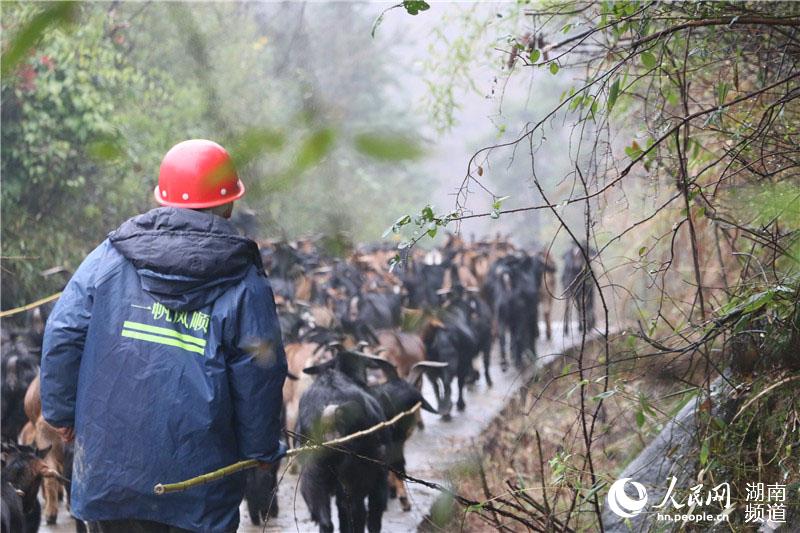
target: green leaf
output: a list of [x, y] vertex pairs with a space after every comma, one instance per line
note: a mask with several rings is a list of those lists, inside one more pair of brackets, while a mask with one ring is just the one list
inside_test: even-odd
[[612, 390], [605, 391], [596, 395], [591, 399], [595, 400], [599, 400], [608, 398], [612, 396], [617, 393], [616, 389], [610, 389]]
[[535, 49], [530, 52], [530, 54], [529, 59], [531, 63], [536, 63], [539, 59], [541, 55], [541, 54], [540, 50]]
[[295, 169], [298, 173], [304, 171], [320, 162], [329, 152], [332, 148], [335, 136], [333, 130], [328, 128], [324, 128], [314, 132], [303, 142], [296, 158]]
[[503, 196], [495, 199], [492, 204], [492, 208], [494, 211], [498, 211], [502, 208], [502, 203], [509, 198], [511, 197], [509, 196]]
[[645, 255], [646, 254], [648, 249], [646, 246], [642, 246], [638, 251], [638, 255], [641, 257]]
[[389, 272], [393, 272], [397, 265], [401, 263], [401, 258], [399, 254], [395, 254], [388, 262], [389, 266]]
[[556, 62], [552, 62], [549, 67], [550, 73], [554, 75], [558, 73], [560, 67], [559, 66]]
[[651, 416], [655, 416], [655, 413], [650, 405], [648, 400], [646, 396], [642, 393], [640, 393], [639, 398], [640, 405], [643, 412], [648, 414]]
[[403, 0], [402, 4], [406, 11], [411, 15], [417, 15], [419, 12], [429, 10], [430, 6], [426, 1], [422, 0]]
[[637, 427], [642, 428], [645, 422], [645, 416], [642, 410], [640, 409], [641, 410], [637, 410], [635, 414]]
[[584, 379], [582, 380], [581, 380], [577, 383], [567, 392], [566, 397], [569, 398], [574, 392], [576, 390], [581, 387], [586, 385], [590, 383], [588, 379]]
[[117, 140], [110, 138], [104, 138], [88, 144], [87, 149], [89, 155], [98, 160], [107, 161], [112, 161], [120, 158], [124, 155], [124, 151], [120, 144]]
[[629, 350], [633, 350], [636, 346], [637, 341], [637, 337], [634, 335], [627, 335], [625, 339], [625, 344], [627, 349]]
[[422, 151], [414, 140], [405, 136], [379, 133], [367, 133], [356, 136], [354, 143], [356, 149], [360, 152], [368, 156], [378, 160], [394, 162], [399, 161], [416, 159], [422, 155]]
[[679, 99], [678, 94], [673, 90], [671, 89], [667, 90], [667, 91], [665, 96], [667, 101], [670, 105], [674, 107], [679, 105]]
[[394, 224], [387, 229], [382, 235], [382, 239], [386, 237], [391, 233], [399, 233], [402, 227], [410, 223], [411, 221], [411, 215], [403, 215], [396, 220]]
[[722, 82], [716, 86], [717, 91], [717, 97], [719, 105], [723, 105], [729, 91], [730, 87], [726, 82]]
[[619, 94], [620, 80], [618, 77], [611, 85], [609, 91], [609, 95], [607, 101], [607, 106], [609, 111], [611, 111], [614, 105], [617, 100]]
[[772, 289], [752, 295], [747, 301], [742, 309], [742, 313], [751, 313], [763, 307], [772, 301], [775, 295]]
[[234, 139], [231, 143], [231, 155], [237, 167], [241, 168], [265, 153], [273, 152], [283, 147], [285, 138], [282, 133], [272, 130], [260, 128], [254, 128], [247, 131], [238, 138]]
[[702, 444], [699, 456], [700, 464], [703, 465], [707, 464], [710, 450], [709, 449], [709, 443], [707, 439]]
[[641, 62], [646, 68], [651, 69], [655, 67], [657, 62], [655, 55], [650, 52], [643, 52], [640, 57]]
[[640, 146], [637, 141], [633, 141], [631, 145], [625, 148], [625, 152], [628, 157], [633, 160], [639, 157], [643, 153]]
[[55, 2], [48, 5], [18, 31], [2, 56], [2, 68], [0, 72], [0, 77], [6, 76], [26, 55], [50, 26], [62, 24], [71, 21], [80, 5], [76, 2]]

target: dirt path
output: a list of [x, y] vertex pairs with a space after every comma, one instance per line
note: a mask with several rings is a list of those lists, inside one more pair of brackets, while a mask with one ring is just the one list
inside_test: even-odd
[[[580, 336], [575, 332], [572, 337], [561, 337], [561, 323], [554, 323], [554, 338], [550, 343], [541, 339], [537, 346], [539, 356], [536, 366], [528, 368], [523, 375], [512, 369], [505, 372], [500, 371], [499, 358], [494, 352], [490, 371], [494, 382], [493, 388], [487, 388], [482, 378], [471, 390], [465, 391], [466, 410], [462, 413], [454, 412], [453, 420], [445, 422], [435, 415], [423, 411], [425, 430], [415, 432], [406, 445], [407, 471], [410, 476], [440, 483], [445, 483], [444, 477], [449, 465], [464, 457], [456, 451], [467, 449], [472, 439], [476, 439], [507, 403], [510, 398], [537, 368], [580, 343]], [[281, 481], [279, 493], [280, 515], [265, 526], [252, 526], [245, 506], [241, 507], [241, 520], [240, 533], [275, 532], [317, 532], [315, 524], [311, 521], [304, 502], [299, 493], [297, 476], [286, 472]], [[407, 487], [413, 510], [406, 512], [402, 511], [397, 500], [390, 500], [383, 521], [383, 530], [389, 532], [414, 531], [424, 519], [439, 493], [435, 490], [413, 484]], [[59, 533], [75, 531], [63, 508], [56, 526], [44, 526], [39, 530], [44, 533]], [[433, 404], [433, 394], [429, 384], [425, 382], [423, 392]]]

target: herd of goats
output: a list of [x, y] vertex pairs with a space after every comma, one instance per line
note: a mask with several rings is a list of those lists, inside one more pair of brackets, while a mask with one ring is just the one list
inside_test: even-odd
[[[290, 468], [300, 470], [300, 493], [321, 532], [332, 532], [331, 497], [336, 497], [340, 531], [379, 532], [388, 497], [397, 498], [403, 510], [411, 510], [403, 479], [405, 471], [404, 444], [416, 428], [423, 428], [419, 407], [449, 420], [452, 415], [453, 386], [457, 387], [457, 411], [465, 410], [463, 389], [481, 378], [473, 362], [481, 356], [484, 383], [491, 388], [490, 359], [493, 345], [498, 345], [502, 371], [508, 370], [510, 360], [518, 370], [535, 359], [540, 317], [548, 340], [552, 334], [551, 324], [554, 299], [567, 299], [563, 327], [570, 328], [572, 311], [577, 311], [579, 329], [588, 331], [594, 327], [593, 282], [588, 261], [593, 251], [585, 245], [568, 248], [560, 266], [560, 289], [556, 289], [556, 263], [547, 251], [527, 252], [502, 239], [468, 242], [451, 235], [443, 247], [431, 250], [412, 249], [394, 271], [387, 266], [396, 252], [390, 244], [362, 247], [343, 260], [325, 255], [313, 240], [261, 242], [262, 258], [269, 276], [279, 314], [289, 372], [283, 391], [286, 440], [296, 446], [344, 437], [396, 418], [397, 422], [335, 447], [304, 454]], [[45, 522], [56, 523], [59, 499], [69, 494], [73, 447], [63, 443], [41, 416], [38, 376], [43, 331], [51, 303], [26, 312], [18, 322], [2, 324], [2, 470], [3, 532], [16, 514], [25, 527], [9, 531], [37, 532], [43, 511], [37, 494], [43, 493]], [[278, 514], [277, 492], [280, 463], [269, 468], [247, 470], [245, 497], [252, 522], [257, 525]], [[429, 380], [435, 395], [436, 408], [420, 394], [423, 375]], [[76, 531], [86, 531], [84, 523], [76, 519]]]

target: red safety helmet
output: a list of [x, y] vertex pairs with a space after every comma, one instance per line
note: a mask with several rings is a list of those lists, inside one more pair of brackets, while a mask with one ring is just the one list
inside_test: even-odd
[[192, 139], [177, 144], [168, 151], [161, 162], [158, 183], [154, 191], [155, 200], [161, 205], [186, 208], [209, 208], [225, 204], [241, 198], [245, 192], [245, 187], [238, 177], [230, 156], [223, 147], [212, 141], [201, 139]]

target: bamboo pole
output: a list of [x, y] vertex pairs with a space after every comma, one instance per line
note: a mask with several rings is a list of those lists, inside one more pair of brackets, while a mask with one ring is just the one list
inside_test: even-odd
[[[179, 482], [166, 484], [156, 484], [153, 492], [157, 495], [175, 492], [179, 492], [220, 479], [237, 472], [255, 467], [261, 462], [251, 459], [238, 462], [205, 474]], [[417, 402], [413, 407], [398, 414], [389, 420], [383, 421], [369, 428], [351, 434], [318, 444], [312, 444], [287, 450], [286, 457], [291, 457], [303, 453], [337, 446], [368, 435], [395, 424], [404, 417], [411, 415], [421, 408], [421, 402]]]

